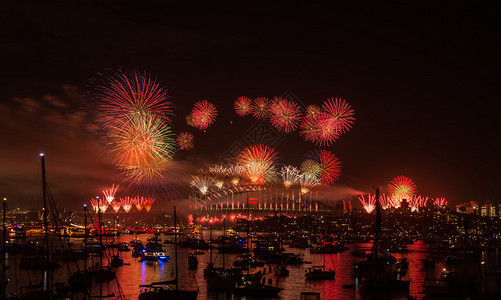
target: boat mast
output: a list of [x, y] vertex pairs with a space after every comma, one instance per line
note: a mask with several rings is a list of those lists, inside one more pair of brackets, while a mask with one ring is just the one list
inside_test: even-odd
[[87, 206], [88, 205], [84, 204], [84, 272], [87, 272], [87, 259], [88, 261], [87, 254], [87, 240], [88, 236], [87, 225]]
[[223, 218], [223, 232], [222, 247], [221, 247], [223, 251], [223, 271], [225, 268], [225, 254], [226, 250], [224, 249], [225, 245], [226, 231], [226, 225], [225, 218]]
[[3, 198], [3, 217], [2, 238], [2, 259], [1, 264], [2, 262], [1, 277], [1, 297], [2, 299], [6, 297], [6, 279], [5, 281], [6, 276], [5, 272], [6, 270], [5, 266], [6, 262], [6, 248], [5, 250], [6, 242], [6, 208], [7, 204], [6, 202], [7, 198]]
[[49, 282], [50, 279], [48, 275], [49, 260], [48, 231], [48, 218], [46, 201], [47, 201], [46, 189], [45, 164], [44, 153], [39, 154], [41, 158], [42, 172], [42, 179], [43, 201], [43, 222], [45, 234], [44, 237], [44, 264], [43, 277], [44, 281], [43, 290], [48, 291], [50, 285]]
[[178, 268], [177, 242], [177, 225], [176, 212], [176, 208], [177, 207], [173, 206], [174, 212], [174, 228], [175, 246], [175, 250], [174, 255], [175, 253], [175, 267], [176, 271], [175, 276], [175, 282], [176, 290], [178, 290]]

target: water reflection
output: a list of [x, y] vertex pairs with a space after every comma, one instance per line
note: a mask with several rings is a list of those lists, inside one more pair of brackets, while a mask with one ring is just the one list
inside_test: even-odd
[[[300, 292], [319, 292], [322, 300], [329, 299], [364, 299], [359, 280], [352, 275], [353, 263], [358, 262], [360, 258], [350, 254], [357, 250], [364, 250], [370, 252], [371, 243], [350, 244], [351, 250], [337, 254], [314, 254], [306, 249], [289, 248], [286, 252], [300, 253], [304, 255], [304, 259], [312, 263], [299, 266], [287, 266], [290, 272], [289, 276], [276, 278], [274, 274], [269, 274], [270, 265], [252, 270], [253, 273], [260, 270], [266, 273], [273, 283], [284, 289], [279, 295], [283, 299], [300, 299]], [[171, 257], [171, 262], [139, 262], [139, 258], [132, 258], [132, 252], [121, 252], [125, 265], [117, 270], [118, 283], [114, 281], [93, 285], [91, 295], [95, 296], [113, 293], [118, 296], [118, 290], [122, 290], [128, 299], [137, 299], [140, 292], [140, 285], [149, 284], [153, 282], [173, 279], [175, 274], [174, 251], [174, 244], [163, 245], [167, 255]], [[215, 267], [223, 267], [223, 257], [226, 268], [230, 267], [237, 254], [229, 254], [223, 255], [214, 250], [210, 256], [210, 251], [204, 251], [204, 255], [198, 255], [198, 268], [192, 272], [188, 270], [188, 249], [178, 248], [179, 288], [193, 289], [198, 287], [199, 291], [198, 299], [212, 299], [216, 300], [237, 299], [253, 299], [248, 297], [243, 298], [232, 296], [231, 292], [223, 293], [207, 292], [206, 281], [203, 275], [203, 271], [212, 256]], [[423, 265], [423, 260], [433, 254], [430, 250], [428, 245], [421, 242], [417, 242], [408, 246], [410, 252], [403, 254], [393, 254], [398, 259], [406, 257], [409, 263], [408, 271], [402, 276], [404, 280], [410, 279], [410, 295], [422, 300], [422, 286], [426, 277], [433, 278], [438, 278], [444, 266], [442, 262], [438, 262], [433, 266], [428, 267]], [[9, 293], [20, 289], [20, 285], [35, 284], [41, 282], [41, 271], [21, 270], [12, 266], [8, 271], [8, 276], [11, 280], [8, 286]], [[331, 268], [336, 271], [335, 280], [329, 281], [309, 282], [305, 281], [305, 269], [315, 265], [325, 265], [327, 269]], [[54, 273], [54, 282], [62, 282], [66, 280], [68, 272], [64, 266]], [[8, 254], [8, 264], [15, 267], [19, 259], [19, 254]], [[126, 235], [118, 236], [117, 242], [129, 242], [132, 238]], [[386, 295], [392, 299], [407, 299], [407, 295]], [[497, 249], [494, 253], [494, 261], [499, 261], [500, 254]], [[137, 237], [145, 242], [151, 235], [141, 235]], [[88, 260], [89, 266], [98, 261], [95, 257]], [[213, 231], [213, 237], [219, 236], [222, 231]], [[77, 269], [75, 265], [70, 263], [70, 272]], [[169, 236], [161, 236], [163, 240], [169, 239]], [[208, 239], [208, 233], [204, 232], [205, 238]], [[78, 268], [83, 268], [82, 260]], [[488, 257], [482, 257], [484, 262]], [[74, 247], [78, 247], [78, 240]]]

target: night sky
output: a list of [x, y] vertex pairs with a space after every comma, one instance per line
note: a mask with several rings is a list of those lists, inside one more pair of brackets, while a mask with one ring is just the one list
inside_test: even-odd
[[[394, 176], [404, 175], [414, 179], [420, 195], [434, 197], [446, 197], [451, 205], [471, 201], [499, 203], [501, 199], [499, 145], [500, 53], [500, 8], [477, 3], [463, 4], [405, 4], [389, 1], [369, 3], [331, 4], [320, 2], [315, 4], [234, 2], [219, 6], [212, 2], [185, 5], [168, 1], [117, 1], [56, 1], [49, 3], [37, 1], [12, 2], [3, 4], [0, 21], [1, 47], [0, 129], [2, 140], [0, 151], [0, 195], [9, 198], [11, 207], [39, 207], [41, 202], [40, 152], [45, 152], [49, 185], [56, 200], [69, 207], [77, 207], [119, 180], [119, 173], [111, 166], [93, 119], [95, 103], [86, 96], [90, 88], [89, 79], [110, 68], [146, 70], [163, 83], [176, 106], [174, 124], [176, 132], [187, 130], [194, 134], [197, 142], [194, 152], [176, 154], [195, 168], [215, 162], [255, 121], [250, 117], [237, 117], [232, 102], [239, 96], [270, 98], [288, 93], [305, 105], [318, 104], [331, 97], [345, 98], [355, 111], [356, 120], [351, 130], [328, 148], [340, 158], [343, 168], [341, 178], [334, 187], [348, 196], [358, 193], [374, 192], [374, 186], [386, 186]], [[194, 103], [203, 99], [211, 100], [220, 112], [216, 122], [205, 133], [184, 124], [184, 118]], [[276, 148], [284, 164], [298, 165], [315, 146], [292, 132]]]

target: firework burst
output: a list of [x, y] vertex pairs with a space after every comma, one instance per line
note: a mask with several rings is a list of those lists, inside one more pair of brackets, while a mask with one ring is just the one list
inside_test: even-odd
[[156, 186], [161, 182], [164, 189], [169, 186], [169, 182], [165, 175], [169, 173], [175, 163], [172, 159], [175, 146], [170, 125], [170, 118], [173, 106], [167, 99], [166, 90], [160, 87], [159, 83], [147, 73], [134, 72], [118, 72], [103, 81], [103, 85], [97, 87], [97, 95], [103, 128], [106, 134], [108, 151], [113, 162], [131, 184], [148, 188]]
[[315, 105], [311, 105], [307, 106], [305, 115], [308, 117], [315, 118], [319, 116], [321, 112], [321, 108], [319, 106]]
[[257, 97], [259, 98], [255, 98], [252, 107], [252, 113], [255, 118], [260, 119], [265, 119], [269, 117], [270, 115], [270, 108], [271, 104], [268, 98], [264, 97]]
[[300, 187], [301, 194], [305, 194], [312, 190], [314, 187], [320, 185], [320, 181], [319, 179], [308, 176], [301, 175], [300, 179], [299, 180], [301, 188]]
[[301, 112], [298, 105], [291, 101], [278, 97], [274, 99], [270, 109], [270, 121], [272, 125], [280, 131], [287, 133], [293, 132], [297, 129], [299, 122], [302, 117]]
[[191, 113], [194, 127], [195, 127], [201, 130], [207, 129], [215, 120], [218, 112], [215, 106], [211, 103], [206, 100], [201, 101], [196, 103]]
[[263, 184], [272, 181], [276, 175], [276, 171], [274, 165], [277, 155], [276, 151], [274, 149], [262, 144], [250, 146], [241, 151], [236, 158], [237, 164], [242, 167], [244, 176], [249, 179], [252, 184]]
[[190, 133], [186, 132], [182, 132], [177, 136], [176, 140], [177, 146], [182, 150], [192, 150], [194, 147], [195, 143], [194, 136]]
[[389, 185], [389, 190], [392, 196], [398, 199], [399, 203], [403, 199], [409, 200], [413, 198], [416, 193], [416, 186], [414, 182], [411, 178], [404, 176], [400, 176], [393, 178]]
[[228, 173], [231, 181], [235, 186], [239, 184], [240, 180], [242, 177], [243, 171], [244, 171], [242, 167], [238, 165], [231, 165], [228, 169]]
[[209, 167], [209, 171], [214, 181], [214, 184], [220, 189], [222, 188], [225, 180], [228, 175], [228, 169], [221, 165], [216, 165], [213, 167]]
[[175, 163], [172, 160], [175, 148], [172, 131], [167, 124], [147, 113], [137, 113], [132, 119], [126, 120], [124, 125], [110, 130], [109, 135], [114, 139], [109, 143], [113, 145], [109, 152], [113, 154], [115, 164], [133, 183], [142, 183], [146, 182], [153, 183], [162, 181], [164, 172]]
[[197, 188], [204, 196], [207, 192], [209, 187], [212, 182], [212, 179], [208, 177], [204, 176], [193, 176], [193, 178], [191, 182], [191, 186]]
[[331, 98], [324, 102], [322, 107], [325, 113], [327, 118], [331, 121], [331, 125], [335, 126], [337, 130], [343, 133], [349, 130], [351, 126], [355, 119], [354, 116], [354, 112], [350, 105], [343, 99], [337, 98]]
[[334, 154], [329, 151], [325, 150], [318, 150], [313, 152], [313, 157], [315, 161], [319, 163], [320, 167], [320, 172], [319, 177], [322, 184], [329, 185], [334, 183], [339, 178], [341, 171], [341, 165], [339, 160]]
[[287, 189], [293, 184], [299, 180], [301, 176], [300, 173], [300, 169], [299, 171], [296, 167], [288, 165], [290, 166], [282, 166], [280, 173], [281, 177], [282, 177], [285, 188]]
[[313, 178], [318, 178], [321, 172], [320, 164], [314, 160], [308, 159], [301, 163], [301, 164], [300, 168], [303, 176], [307, 176]]
[[245, 116], [249, 115], [252, 111], [252, 101], [250, 98], [243, 96], [236, 98], [234, 105], [235, 110], [238, 116]]
[[104, 121], [105, 127], [109, 126], [116, 127], [116, 122], [121, 120], [121, 119], [137, 112], [144, 112], [149, 113], [170, 123], [170, 115], [172, 115], [173, 104], [167, 100], [166, 90], [150, 75], [144, 72], [133, 71], [127, 72], [116, 71], [114, 75], [105, 79], [103, 85], [97, 87], [97, 91], [100, 102], [100, 109], [104, 114]]

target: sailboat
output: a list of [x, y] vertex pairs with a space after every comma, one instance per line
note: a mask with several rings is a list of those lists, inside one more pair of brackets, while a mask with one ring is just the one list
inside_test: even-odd
[[[175, 235], [175, 276], [173, 280], [164, 281], [160, 282], [154, 282], [148, 285], [140, 285], [141, 291], [139, 296], [139, 300], [161, 300], [165, 299], [180, 300], [196, 300], [199, 290], [182, 290], [178, 288], [178, 267], [177, 244], [177, 235]], [[175, 232], [177, 232], [177, 228], [176, 209], [174, 205], [174, 212]], [[175, 288], [171, 288], [170, 284], [175, 286]]]
[[361, 284], [362, 289], [369, 292], [372, 292], [374, 297], [377, 297], [379, 290], [383, 293], [398, 291], [404, 291], [409, 292], [410, 280], [403, 280], [393, 277], [391, 272], [378, 272], [378, 260], [380, 261], [378, 254], [378, 243], [381, 231], [382, 224], [381, 217], [381, 209], [379, 201], [379, 190], [377, 187], [376, 192], [376, 222], [374, 238], [374, 244], [372, 258], [373, 256], [373, 272], [369, 273], [370, 277], [364, 278]]
[[[207, 277], [207, 288], [211, 290], [227, 290], [235, 288], [237, 282], [241, 280], [243, 275], [241, 268], [235, 268], [225, 269], [225, 252], [222, 253], [223, 257], [223, 264], [222, 268], [218, 268], [214, 267], [212, 260], [212, 250], [211, 248], [210, 257], [210, 261], [207, 266], [204, 270], [204, 276]], [[226, 233], [226, 223], [224, 218], [223, 220], [223, 248], [225, 243]], [[212, 222], [211, 225], [211, 235], [210, 242], [212, 245]]]
[[[323, 254], [323, 265], [321, 266], [313, 266], [310, 268], [308, 268], [306, 273], [305, 274], [306, 280], [311, 280], [313, 281], [318, 280], [334, 280], [335, 278], [335, 271], [331, 269], [327, 270], [325, 268], [325, 254]], [[332, 260], [332, 255], [331, 257], [331, 262]]]

